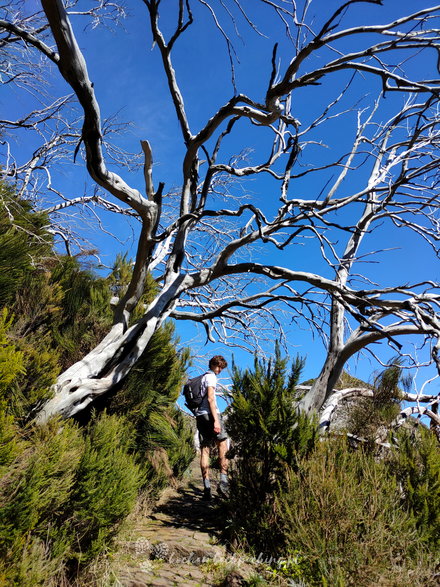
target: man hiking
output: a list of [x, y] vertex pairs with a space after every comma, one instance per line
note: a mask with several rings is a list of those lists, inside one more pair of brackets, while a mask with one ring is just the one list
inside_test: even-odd
[[207, 501], [211, 500], [210, 470], [209, 467], [211, 448], [217, 445], [218, 449], [220, 468], [220, 481], [218, 487], [219, 494], [224, 497], [228, 496], [228, 489], [227, 473], [228, 461], [226, 457], [227, 448], [227, 435], [224, 429], [220, 414], [217, 407], [215, 392], [217, 381], [217, 377], [223, 369], [227, 367], [227, 363], [223, 356], [217, 355], [210, 359], [209, 364], [209, 370], [203, 377], [201, 383], [201, 390], [203, 398], [201, 403], [195, 411], [197, 426], [199, 433], [201, 455], [200, 460], [201, 471], [204, 485], [203, 499]]

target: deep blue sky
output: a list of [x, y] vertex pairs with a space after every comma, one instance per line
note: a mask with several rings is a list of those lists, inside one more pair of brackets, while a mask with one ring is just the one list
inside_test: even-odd
[[[145, 7], [141, 0], [128, 2], [129, 16], [120, 27], [113, 29], [92, 29], [81, 16], [71, 17], [80, 46], [84, 53], [104, 119], [118, 112], [119, 120], [133, 123], [128, 132], [118, 143], [129, 151], [139, 153], [139, 140], [148, 139], [153, 147], [155, 182], [164, 181], [167, 188], [181, 184], [180, 170], [183, 147], [178, 125], [168, 93], [166, 79], [161, 67], [158, 50], [152, 46]], [[196, 132], [215, 111], [233, 95], [228, 57], [224, 40], [214, 28], [208, 10], [195, 2], [195, 23], [176, 45], [174, 64], [184, 99], [192, 131]], [[242, 30], [242, 38], [237, 37], [224, 11], [220, 7], [222, 22], [230, 34], [240, 61], [235, 63], [238, 90], [257, 100], [263, 100], [270, 74], [272, 48], [275, 41], [279, 42], [281, 63], [286, 64], [292, 54], [292, 44], [285, 34], [282, 26], [269, 9], [255, 0], [244, 0], [243, 5], [253, 16], [256, 25], [265, 36], [256, 35], [239, 17], [237, 21]], [[405, 256], [389, 252], [376, 259], [377, 263], [360, 267], [378, 281], [390, 285], [402, 280], [402, 268], [410, 281], [422, 278], [439, 279], [438, 267], [425, 247], [405, 232], [387, 231], [377, 235], [374, 247], [400, 247], [405, 241]], [[367, 4], [354, 5], [344, 19], [344, 28], [360, 24], [385, 23], [407, 13], [435, 4], [424, 0], [384, 0], [384, 7]], [[102, 261], [110, 267], [117, 252], [126, 251], [134, 255], [136, 225], [106, 213], [104, 219], [107, 230], [117, 233], [120, 243], [92, 229], [87, 229], [87, 236], [100, 249]], [[318, 93], [315, 87], [298, 95], [293, 113], [304, 123], [340, 92], [340, 80], [336, 77], [323, 85]], [[290, 333], [291, 355], [300, 354], [307, 357], [305, 379], [316, 375], [325, 353], [319, 338], [313, 338], [307, 330], [292, 329]], [[57, 185], [69, 198], [90, 192], [90, 182], [82, 164], [79, 160], [75, 165], [65, 164], [53, 175]], [[208, 356], [221, 351], [230, 360], [232, 353], [241, 364], [249, 364], [252, 358], [238, 349], [226, 349], [218, 345], [205, 345], [204, 332], [194, 341], [196, 330], [186, 324], [177, 326], [183, 344], [190, 344], [196, 354]], [[297, 254], [289, 250], [281, 254], [273, 249], [268, 249], [267, 260], [275, 264], [287, 263], [297, 269], [317, 271], [317, 249], [311, 246]], [[332, 148], [341, 148], [353, 139], [354, 112], [336, 120], [326, 133], [316, 135], [318, 139], [326, 141]], [[31, 101], [28, 95], [4, 87], [0, 96], [1, 115], [12, 119], [26, 112]], [[227, 144], [231, 154], [251, 145], [257, 158], [259, 147], [257, 133], [248, 125], [243, 125], [238, 136]], [[316, 29], [341, 2], [334, 0], [314, 0], [309, 11]], [[356, 97], [349, 95], [342, 104], [348, 109], [361, 94], [368, 94], [374, 99], [380, 92], [380, 81], [366, 78], [355, 84]], [[367, 379], [377, 365], [367, 360], [351, 363], [352, 373]], [[431, 69], [425, 53], [406, 65], [421, 77]], [[257, 198], [264, 197], [274, 189], [268, 179], [246, 186]], [[140, 190], [144, 189], [143, 174], [141, 169], [135, 173], [121, 173], [127, 182]], [[175, 3], [164, 1], [162, 23], [166, 31], [175, 20], [170, 7]], [[55, 71], [50, 80], [59, 96], [67, 94], [70, 90]], [[23, 158], [36, 147], [34, 139], [28, 137], [18, 145]], [[307, 152], [310, 159], [325, 160], [329, 153], [319, 148]], [[384, 119], [392, 107], [394, 97], [382, 103], [380, 114]], [[338, 45], [339, 50], [352, 50], [358, 47], [352, 39]], [[319, 190], [321, 186], [303, 182], [297, 188], [307, 191]], [[431, 54], [432, 64], [437, 59]], [[331, 278], [327, 268], [324, 273]]]

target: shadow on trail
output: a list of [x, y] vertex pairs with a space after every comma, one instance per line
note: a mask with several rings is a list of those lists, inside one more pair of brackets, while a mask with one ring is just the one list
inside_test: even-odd
[[212, 501], [206, 502], [202, 500], [202, 490], [194, 483], [190, 482], [188, 485], [179, 489], [177, 495], [170, 498], [163, 504], [155, 508], [152, 515], [153, 519], [158, 513], [162, 522], [165, 526], [174, 527], [184, 527], [195, 531], [206, 532], [220, 539], [226, 518], [226, 513], [222, 500], [217, 497], [213, 497]]

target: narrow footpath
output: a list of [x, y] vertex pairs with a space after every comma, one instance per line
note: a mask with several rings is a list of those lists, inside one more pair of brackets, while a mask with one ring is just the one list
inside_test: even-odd
[[[220, 498], [216, 497], [210, 502], [202, 501], [200, 470], [196, 459], [192, 464], [182, 485], [176, 491], [170, 488], [166, 490], [150, 516], [137, 520], [129, 541], [120, 544], [121, 551], [126, 553], [125, 563], [114, 579], [114, 584], [123, 587], [157, 587], [166, 586], [195, 587], [210, 587], [217, 585], [234, 587], [248, 584], [245, 579], [252, 573], [252, 569], [227, 552], [226, 546], [220, 543], [220, 533], [224, 520]], [[213, 480], [214, 493], [217, 481]]]

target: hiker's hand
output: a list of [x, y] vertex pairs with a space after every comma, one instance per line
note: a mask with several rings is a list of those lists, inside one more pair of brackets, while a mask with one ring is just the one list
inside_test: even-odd
[[214, 433], [219, 434], [221, 431], [221, 427], [219, 422], [214, 422]]

